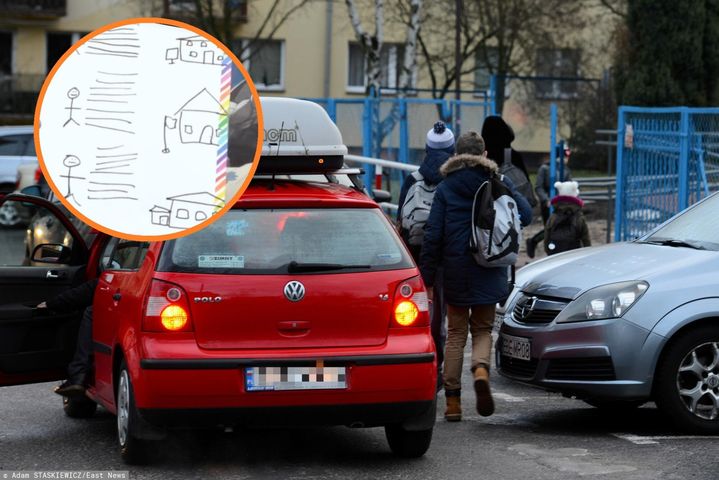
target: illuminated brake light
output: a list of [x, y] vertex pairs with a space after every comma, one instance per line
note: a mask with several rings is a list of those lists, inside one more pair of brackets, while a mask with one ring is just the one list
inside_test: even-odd
[[162, 324], [167, 330], [176, 331], [183, 329], [186, 325], [188, 321], [188, 315], [184, 308], [178, 305], [171, 304], [164, 308], [161, 313], [161, 320]]
[[417, 319], [419, 315], [419, 310], [416, 305], [412, 302], [408, 300], [404, 300], [397, 304], [394, 311], [395, 319], [398, 324], [402, 326], [411, 326]]

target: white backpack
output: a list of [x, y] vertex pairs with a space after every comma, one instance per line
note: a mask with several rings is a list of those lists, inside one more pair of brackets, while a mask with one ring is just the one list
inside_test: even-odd
[[503, 176], [492, 175], [489, 180], [485, 181], [479, 188], [475, 194], [472, 209], [472, 217], [470, 243], [470, 250], [476, 262], [482, 267], [502, 267], [513, 266], [517, 260], [522, 237], [520, 219], [517, 204], [513, 197], [509, 188], [502, 182]]
[[408, 243], [414, 246], [418, 246], [422, 244], [424, 233], [424, 227], [428, 219], [430, 211], [437, 185], [430, 185], [425, 182], [423, 177], [417, 170], [410, 175], [416, 180], [414, 184], [409, 187], [402, 208], [401, 224], [403, 229], [408, 232]]

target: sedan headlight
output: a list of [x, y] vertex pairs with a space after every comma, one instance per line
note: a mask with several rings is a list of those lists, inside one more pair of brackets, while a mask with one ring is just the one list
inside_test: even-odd
[[569, 304], [556, 318], [556, 323], [564, 323], [591, 320], [597, 320], [621, 317], [645, 293], [650, 285], [644, 281], [628, 281], [600, 286], [587, 291]]

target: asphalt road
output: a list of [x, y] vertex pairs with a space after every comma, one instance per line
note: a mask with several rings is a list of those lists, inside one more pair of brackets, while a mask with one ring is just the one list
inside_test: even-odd
[[21, 265], [25, 257], [25, 248], [24, 244], [25, 234], [25, 228], [4, 228], [0, 227], [0, 266], [4, 265], [9, 266], [16, 266]]
[[[132, 479], [199, 478], [278, 478], [293, 479], [378, 478], [435, 479], [439, 478], [526, 479], [574, 479], [580, 477], [622, 479], [716, 479], [719, 468], [719, 443], [715, 438], [686, 436], [668, 428], [653, 403], [624, 415], [603, 413], [580, 402], [521, 386], [494, 375], [492, 379], [498, 411], [489, 418], [479, 417], [473, 410], [473, 393], [466, 373], [463, 402], [465, 416], [463, 422], [450, 424], [442, 420], [443, 406], [439, 404], [432, 446], [424, 458], [416, 460], [397, 459], [389, 452], [382, 429], [319, 428], [315, 429], [252, 429], [227, 433], [211, 431], [179, 433], [156, 445], [151, 466], [129, 468]], [[103, 410], [90, 420], [73, 420], [64, 416], [59, 398], [51, 392], [52, 384], [0, 388], [0, 470], [127, 470], [116, 450], [114, 416]]]

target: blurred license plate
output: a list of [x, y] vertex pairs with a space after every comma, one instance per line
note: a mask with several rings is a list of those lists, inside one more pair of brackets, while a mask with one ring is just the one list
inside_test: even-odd
[[293, 366], [279, 367], [266, 366], [262, 367], [245, 367], [245, 386], [247, 392], [260, 391], [302, 390], [325, 389], [343, 389], [347, 388], [346, 379], [346, 367], [325, 367]]
[[526, 338], [502, 334], [501, 350], [502, 354], [509, 357], [517, 359], [529, 361], [531, 357], [531, 347], [530, 340]]

